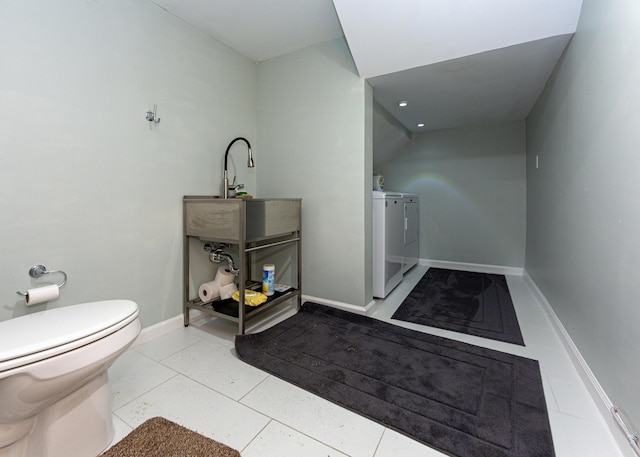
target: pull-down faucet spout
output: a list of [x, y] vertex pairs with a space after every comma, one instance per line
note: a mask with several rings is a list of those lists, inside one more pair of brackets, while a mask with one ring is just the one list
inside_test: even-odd
[[247, 145], [248, 149], [248, 159], [247, 166], [250, 168], [254, 168], [255, 166], [252, 154], [251, 146], [249, 142], [246, 138], [241, 137], [237, 137], [230, 142], [226, 150], [224, 160], [223, 186], [224, 186], [223, 193], [224, 200], [228, 198], [229, 183], [228, 176], [228, 155], [232, 146], [235, 142], [240, 140], [244, 141]]

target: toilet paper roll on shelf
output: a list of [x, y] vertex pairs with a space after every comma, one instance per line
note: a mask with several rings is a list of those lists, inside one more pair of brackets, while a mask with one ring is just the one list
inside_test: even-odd
[[220, 285], [219, 281], [215, 280], [214, 281], [210, 281], [202, 284], [199, 288], [198, 295], [200, 299], [203, 303], [209, 302], [220, 296]]
[[232, 283], [227, 284], [220, 287], [220, 298], [224, 300], [225, 299], [227, 299], [232, 298], [232, 294], [237, 290], [238, 290], [236, 284], [232, 282]]
[[218, 268], [215, 278], [216, 282], [217, 280], [221, 287], [222, 286], [235, 282], [236, 275], [223, 266]]
[[38, 304], [53, 300], [59, 298], [59, 286], [55, 284], [41, 287], [28, 290], [25, 297], [25, 301], [27, 306]]

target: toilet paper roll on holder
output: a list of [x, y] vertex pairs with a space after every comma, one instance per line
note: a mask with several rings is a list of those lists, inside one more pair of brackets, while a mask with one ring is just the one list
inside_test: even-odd
[[[45, 275], [53, 273], [59, 273], [63, 275], [63, 279], [61, 283], [56, 285], [61, 288], [67, 281], [67, 275], [64, 271], [60, 270], [49, 270], [43, 265], [39, 264], [31, 267], [29, 271], [29, 275], [33, 278], [38, 278]], [[17, 294], [25, 297], [29, 294], [27, 292], [16, 291]]]

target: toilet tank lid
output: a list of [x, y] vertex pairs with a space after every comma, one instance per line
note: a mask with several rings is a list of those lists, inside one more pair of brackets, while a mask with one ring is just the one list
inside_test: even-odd
[[2, 362], [56, 347], [78, 340], [103, 331], [123, 321], [139, 311], [136, 302], [128, 300], [107, 300], [74, 305], [52, 309], [30, 314], [0, 322], [0, 362]]

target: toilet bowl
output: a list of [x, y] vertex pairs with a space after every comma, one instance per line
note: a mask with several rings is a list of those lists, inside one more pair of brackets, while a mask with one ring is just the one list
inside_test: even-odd
[[107, 369], [134, 341], [141, 329], [137, 303], [127, 300], [107, 300], [57, 308], [0, 322], [0, 457], [95, 457], [109, 445], [114, 436]]

